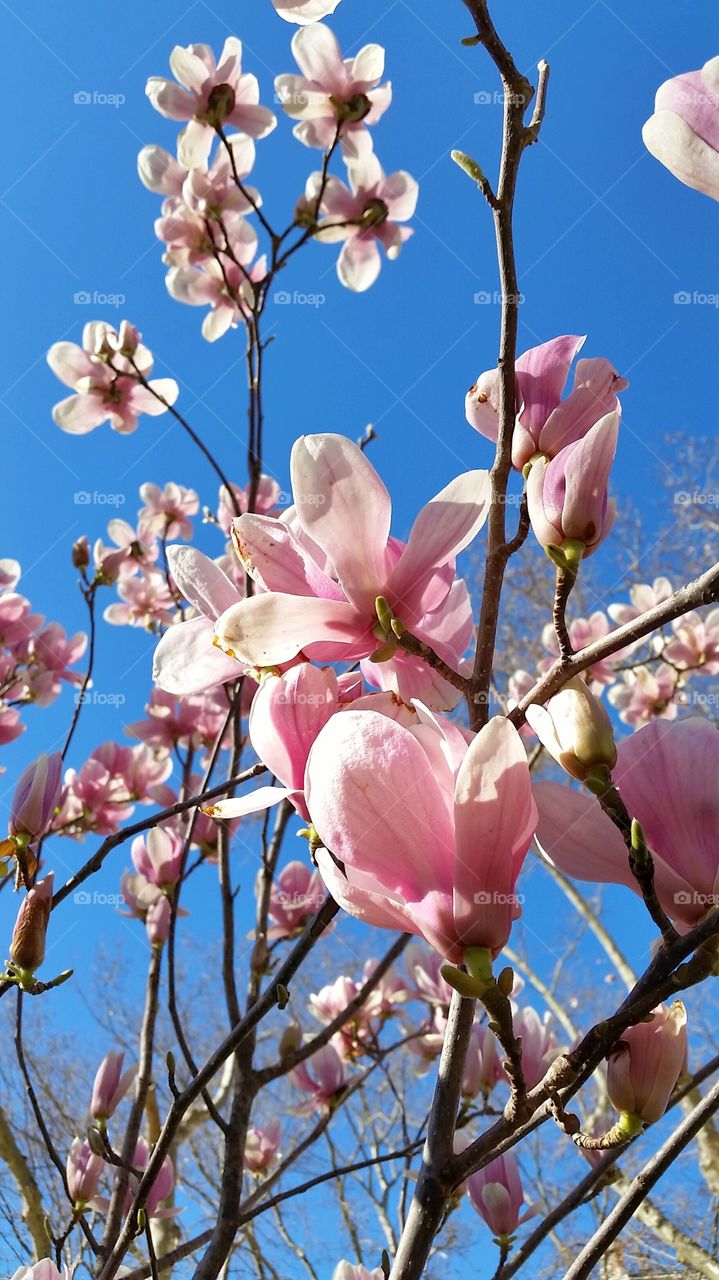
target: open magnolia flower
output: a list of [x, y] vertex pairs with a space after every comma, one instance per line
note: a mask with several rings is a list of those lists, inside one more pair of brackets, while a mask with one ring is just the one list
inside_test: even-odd
[[[640, 822], [653, 858], [656, 894], [665, 912], [682, 929], [692, 928], [719, 900], [719, 794], [716, 783], [719, 773], [719, 733], [712, 723], [694, 716], [678, 722], [654, 720], [621, 743], [612, 777], [631, 816]], [[594, 798], [549, 781], [536, 784], [534, 790], [539, 812], [537, 842], [543, 855], [568, 875], [582, 880], [622, 884], [639, 894], [639, 886], [629, 867], [627, 851], [622, 835]]]
[[443, 678], [438, 685], [425, 663], [397, 647], [387, 654], [387, 639], [378, 624], [376, 598], [384, 597], [393, 617], [457, 671], [471, 636], [472, 614], [464, 582], [455, 580], [455, 558], [472, 540], [487, 518], [489, 474], [477, 470], [460, 475], [422, 509], [405, 544], [390, 536], [391, 504], [388, 492], [365, 454], [347, 438], [329, 434], [300, 437], [292, 449], [291, 470], [295, 506], [278, 519], [246, 513], [233, 523], [233, 537], [240, 557], [261, 592], [235, 604], [218, 618], [215, 628], [216, 643], [224, 652], [253, 667], [278, 666], [302, 655], [317, 662], [365, 659], [381, 650], [387, 662], [363, 664], [364, 677], [398, 693], [404, 698], [420, 697], [442, 708], [456, 705], [459, 695]]
[[[140, 414], [158, 416], [177, 400], [178, 384], [170, 378], [150, 380], [145, 387], [138, 380], [135, 369], [148, 381], [154, 362], [150, 351], [137, 341], [138, 335], [133, 331], [130, 356], [126, 356], [122, 336], [130, 327], [123, 325], [119, 334], [106, 322], [89, 322], [83, 327], [82, 346], [66, 341], [54, 343], [47, 353], [48, 364], [60, 381], [73, 390], [73, 394], [55, 405], [52, 412], [53, 420], [63, 430], [72, 434], [86, 434], [108, 419], [113, 429], [125, 435], [136, 430]], [[108, 357], [114, 367], [109, 368]]]
[[373, 925], [422, 935], [449, 962], [462, 964], [467, 948], [482, 948], [496, 954], [504, 947], [520, 910], [515, 885], [535, 829], [537, 818], [526, 755], [520, 736], [508, 720], [495, 716], [469, 744], [457, 726], [424, 712], [416, 728], [408, 728], [370, 711], [348, 711], [331, 719], [319, 735], [308, 760], [305, 793], [313, 823], [324, 846], [317, 851], [318, 868], [332, 896], [345, 910]]

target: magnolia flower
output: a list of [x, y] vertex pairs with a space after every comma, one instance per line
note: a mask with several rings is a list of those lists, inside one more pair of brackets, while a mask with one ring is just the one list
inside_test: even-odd
[[[719, 843], [719, 793], [715, 784], [719, 768], [719, 731], [704, 719], [696, 717], [674, 722], [654, 721], [621, 743], [612, 777], [631, 816], [640, 822], [653, 858], [655, 886], [658, 898], [667, 915], [683, 929], [692, 928], [719, 900]], [[594, 798], [551, 782], [536, 783], [534, 791], [539, 811], [537, 842], [542, 853], [568, 876], [596, 882], [623, 884], [639, 895], [639, 886], [629, 867], [627, 851], [621, 834]]]
[[[384, 246], [388, 259], [393, 260], [398, 257], [403, 243], [413, 234], [412, 229], [401, 225], [414, 215], [418, 196], [418, 185], [408, 172], [400, 171], [386, 177], [378, 160], [373, 152], [364, 152], [348, 166], [349, 188], [338, 178], [331, 175], [325, 183], [319, 212], [323, 215], [315, 239], [327, 243], [344, 242], [337, 263], [337, 274], [342, 284], [354, 291], [365, 292], [376, 280], [382, 267], [378, 241]], [[305, 206], [313, 212], [324, 182], [320, 172], [309, 175], [305, 193]]]
[[174, 267], [167, 273], [166, 284], [169, 292], [176, 300], [191, 306], [210, 306], [210, 310], [203, 320], [202, 334], [206, 341], [213, 342], [238, 325], [248, 313], [252, 302], [252, 283], [257, 283], [264, 279], [267, 269], [266, 259], [263, 254], [250, 268], [251, 255], [247, 251], [255, 245], [254, 233], [244, 233], [236, 242], [238, 262], [227, 261], [221, 265], [213, 259], [203, 262], [201, 270], [191, 267]]
[[547, 1011], [541, 1020], [535, 1009], [526, 1006], [513, 1014], [513, 1028], [515, 1036], [521, 1039], [522, 1070], [528, 1089], [533, 1089], [544, 1077], [549, 1068], [562, 1051], [554, 1032], [552, 1015]]
[[[228, 262], [222, 264], [226, 271], [234, 259], [241, 268], [247, 268], [257, 253], [258, 239], [256, 229], [239, 214], [229, 213], [223, 216], [221, 229], [217, 220], [192, 210], [186, 203], [167, 201], [163, 207], [163, 215], [155, 221], [155, 232], [159, 240], [168, 246], [162, 260], [172, 268], [220, 265], [215, 261], [218, 251], [228, 244]], [[167, 277], [166, 283], [174, 297], [178, 293], [177, 277]], [[239, 291], [241, 285], [247, 283], [241, 270], [236, 280], [234, 276], [231, 282]], [[251, 294], [245, 289], [247, 301], [251, 302]], [[230, 278], [228, 273], [225, 289]]]
[[[66, 341], [54, 343], [47, 354], [47, 361], [56, 376], [67, 386], [75, 393], [53, 406], [52, 417], [60, 428], [72, 434], [86, 434], [108, 418], [113, 429], [125, 435], [136, 430], [140, 414], [160, 415], [173, 405], [178, 395], [178, 385], [173, 379], [151, 379], [147, 387], [140, 385], [129, 359], [111, 350], [120, 343], [116, 331], [104, 322], [89, 322], [83, 329], [82, 346]], [[148, 381], [154, 362], [151, 354], [144, 346], [138, 345], [131, 357], [139, 373]], [[97, 355], [108, 345], [114, 369]]]
[[367, 126], [376, 124], [391, 102], [391, 84], [377, 85], [384, 72], [384, 50], [377, 43], [364, 46], [353, 58], [343, 59], [336, 37], [328, 27], [318, 23], [303, 28], [294, 35], [290, 47], [303, 75], [285, 74], [275, 78], [275, 89], [285, 112], [298, 122], [292, 133], [305, 145], [328, 151], [340, 135], [344, 157], [353, 159], [363, 152], [373, 148]]
[[137, 871], [151, 883], [161, 888], [170, 887], [176, 883], [180, 873], [183, 852], [182, 841], [173, 831], [160, 827], [155, 827], [150, 830], [145, 837], [137, 837], [133, 842], [131, 848], [131, 856]]
[[67, 1267], [63, 1267], [62, 1273], [60, 1273], [51, 1259], [43, 1259], [34, 1264], [18, 1268], [10, 1280], [71, 1280], [71, 1273]]
[[229, 37], [224, 44], [218, 66], [211, 48], [203, 44], [175, 47], [170, 57], [170, 66], [177, 83], [158, 77], [152, 77], [147, 81], [146, 92], [152, 104], [162, 115], [178, 121], [189, 121], [178, 139], [178, 159], [188, 170], [203, 165], [207, 160], [217, 130], [232, 127], [252, 137], [264, 137], [275, 127], [276, 118], [270, 110], [259, 105], [259, 86], [255, 76], [241, 73], [242, 44], [236, 37]]
[[155, 901], [151, 903], [148, 909], [145, 921], [147, 936], [152, 946], [159, 947], [163, 946], [169, 935], [171, 919], [171, 903], [166, 895], [162, 893]]
[[170, 481], [162, 488], [149, 482], [141, 484], [140, 493], [144, 505], [139, 514], [138, 531], [151, 537], [161, 536], [165, 538], [182, 538], [189, 539], [192, 535], [192, 526], [189, 517], [197, 513], [199, 506], [199, 498], [196, 491]]
[[533, 704], [527, 707], [526, 718], [544, 747], [563, 768], [574, 777], [583, 780], [594, 766], [602, 765], [612, 769], [617, 755], [611, 722], [603, 704], [593, 696], [582, 677], [578, 676], [567, 682], [561, 690], [544, 706]]
[[37, 882], [26, 894], [21, 904], [14, 928], [10, 949], [10, 960], [18, 969], [31, 974], [42, 964], [45, 954], [46, 933], [52, 905], [54, 876], [51, 871], [45, 878]]
[[124, 1052], [110, 1051], [100, 1064], [94, 1080], [90, 1109], [91, 1116], [98, 1121], [104, 1121], [112, 1117], [117, 1107], [128, 1091], [135, 1078], [137, 1066], [133, 1065], [123, 1073]]
[[582, 543], [584, 558], [595, 551], [609, 532], [614, 519], [615, 505], [608, 500], [607, 490], [609, 475], [616, 450], [620, 414], [613, 412], [600, 419], [582, 438], [565, 446], [549, 460], [542, 456], [531, 464], [526, 484], [529, 515], [533, 531], [542, 547], [560, 547], [567, 540]]
[[703, 616], [696, 612], [691, 612], [672, 622], [672, 629], [675, 638], [666, 645], [664, 652], [666, 659], [675, 666], [695, 670], [700, 674], [713, 675], [719, 674], [719, 608], [714, 608]]
[[309, 1058], [290, 1071], [288, 1077], [297, 1088], [308, 1095], [307, 1100], [294, 1108], [295, 1114], [308, 1114], [313, 1111], [328, 1112], [338, 1092], [345, 1087], [347, 1080], [344, 1062], [333, 1045], [329, 1044], [320, 1049]]
[[433, 1006], [449, 1007], [453, 990], [441, 975], [442, 959], [437, 953], [421, 941], [411, 942], [405, 951], [405, 965], [411, 980], [414, 984], [414, 995]]
[[22, 837], [29, 842], [43, 835], [47, 829], [58, 805], [62, 791], [62, 754], [54, 751], [50, 756], [41, 755], [25, 769], [16, 787], [12, 802], [8, 831], [11, 836]]
[[534, 1214], [537, 1210], [522, 1211], [524, 1196], [518, 1165], [511, 1152], [506, 1152], [470, 1176], [466, 1183], [467, 1193], [471, 1203], [487, 1224], [495, 1236], [501, 1239], [511, 1237], [519, 1226]]
[[514, 887], [537, 822], [526, 757], [519, 735], [508, 720], [496, 716], [476, 735], [469, 747], [460, 731], [448, 721], [441, 723], [427, 713], [417, 728], [406, 728], [371, 711], [348, 711], [329, 720], [315, 743], [308, 762], [306, 794], [310, 813], [324, 847], [317, 851], [318, 867], [331, 894], [344, 909], [372, 924], [422, 935], [448, 961], [461, 964], [466, 948], [486, 948], [496, 955], [504, 946], [520, 910]]
[[681, 1001], [676, 1001], [668, 1010], [663, 1004], [654, 1010], [650, 1020], [627, 1028], [609, 1053], [607, 1071], [607, 1093], [614, 1107], [621, 1113], [639, 1119], [648, 1124], [656, 1122], [664, 1114], [670, 1097], [685, 1067], [687, 1051], [686, 1010]]
[[464, 1067], [461, 1090], [463, 1095], [468, 1098], [473, 1098], [481, 1093], [487, 1098], [502, 1076], [497, 1040], [493, 1033], [485, 1026], [476, 1022], [472, 1027]]
[[280, 17], [290, 22], [301, 25], [315, 22], [333, 13], [339, 4], [339, 0], [272, 0], [275, 8]]
[[665, 577], [657, 577], [652, 584], [635, 584], [631, 588], [629, 593], [631, 604], [610, 604], [607, 608], [607, 612], [617, 626], [621, 626], [635, 619], [669, 598], [673, 592], [672, 583]]
[[104, 1168], [103, 1158], [93, 1153], [87, 1140], [76, 1137], [71, 1145], [66, 1164], [66, 1174], [70, 1198], [75, 1206], [85, 1205], [92, 1201], [96, 1194], [99, 1181]]
[[[226, 485], [220, 485], [216, 518], [218, 524], [226, 535], [230, 534], [232, 522], [238, 512], [242, 513], [248, 511], [251, 485], [242, 487], [231, 484], [232, 498]], [[264, 515], [269, 514], [275, 509], [280, 501], [281, 493], [279, 484], [269, 475], [261, 474], [253, 509], [255, 513]]]
[[268, 908], [269, 917], [274, 923], [267, 933], [268, 940], [290, 937], [298, 930], [302, 928], [319, 909], [325, 898], [323, 883], [318, 873], [299, 861], [292, 861], [281, 871], [272, 884]]
[[280, 1121], [272, 1120], [262, 1128], [252, 1127], [248, 1129], [245, 1143], [244, 1156], [245, 1167], [251, 1174], [257, 1174], [265, 1171], [278, 1159], [280, 1140]]
[[[292, 449], [291, 470], [295, 506], [280, 519], [245, 514], [233, 523], [233, 535], [239, 556], [262, 591], [230, 608], [218, 620], [215, 630], [217, 644], [227, 653], [254, 667], [278, 666], [303, 654], [309, 659], [328, 662], [368, 657], [387, 644], [387, 637], [378, 638], [377, 597], [384, 597], [393, 616], [457, 670], [471, 634], [471, 610], [454, 577], [455, 556], [470, 543], [487, 518], [488, 476], [484, 471], [468, 472], [454, 480], [419, 513], [406, 546], [390, 537], [391, 504], [389, 495], [369, 460], [354, 443], [338, 435], [301, 436]], [[384, 677], [404, 698], [422, 696], [421, 675], [424, 664], [397, 649], [391, 657], [392, 671]], [[455, 706], [460, 694], [443, 680], [434, 706]]]
[[220, 567], [206, 556], [192, 547], [172, 546], [167, 549], [167, 558], [174, 582], [187, 601], [196, 611], [195, 617], [177, 623], [166, 631], [155, 650], [153, 672], [153, 678], [160, 688], [178, 697], [206, 691], [238, 677], [242, 671], [235, 660], [228, 657], [213, 645], [214, 626], [217, 619], [241, 599], [240, 593]]
[[622, 673], [621, 680], [608, 690], [607, 699], [619, 712], [619, 719], [633, 728], [638, 728], [651, 722], [657, 717], [671, 721], [677, 717], [677, 704], [675, 700], [678, 688], [678, 677], [674, 668], [663, 662], [650, 669], [644, 665]]
[[[582, 359], [577, 363], [573, 390], [565, 399], [561, 398], [572, 362], [587, 338], [568, 334], [526, 351], [516, 362], [517, 405], [512, 447], [512, 464], [520, 471], [538, 452], [552, 459], [564, 447], [581, 439], [596, 422], [618, 408], [617, 394], [629, 385], [618, 375], [609, 361], [603, 358]], [[467, 420], [480, 433], [493, 441], [497, 441], [500, 375], [498, 368], [482, 374], [468, 392], [465, 403]]]
[[655, 102], [655, 112], [643, 127], [642, 134], [647, 150], [685, 184], [719, 201], [719, 57], [713, 57], [700, 70], [682, 74], [663, 83], [657, 91]]

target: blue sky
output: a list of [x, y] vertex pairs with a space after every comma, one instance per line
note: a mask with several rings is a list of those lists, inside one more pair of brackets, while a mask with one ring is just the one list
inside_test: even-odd
[[[51, 405], [64, 394], [43, 360], [52, 341], [78, 338], [87, 319], [134, 320], [157, 359], [156, 371], [181, 382], [180, 408], [209, 442], [234, 480], [245, 482], [246, 412], [242, 338], [235, 332], [209, 347], [199, 335], [202, 312], [171, 301], [152, 225], [160, 204], [135, 178], [139, 146], [153, 141], [173, 149], [175, 128], [153, 111], [143, 93], [147, 76], [166, 73], [171, 46], [202, 40], [218, 49], [228, 33], [244, 40], [246, 69], [259, 75], [263, 102], [273, 104], [273, 75], [295, 68], [288, 47], [293, 28], [276, 17], [269, 0], [187, 4], [128, 0], [111, 12], [87, 0], [27, 7], [16, 0], [0, 7], [0, 38], [12, 54], [4, 65], [6, 127], [0, 216], [8, 313], [0, 359], [0, 417], [5, 445], [3, 554], [22, 561], [22, 586], [38, 609], [72, 630], [84, 624], [68, 550], [80, 532], [100, 537], [114, 512], [134, 519], [140, 482], [174, 480], [199, 489], [202, 503], [215, 505], [215, 477], [168, 419], [144, 419], [135, 437], [118, 437], [105, 426], [86, 438], [65, 437], [50, 420]], [[705, 370], [717, 346], [716, 205], [674, 181], [644, 150], [640, 133], [659, 83], [717, 53], [714, 0], [696, 0], [684, 10], [646, 0], [626, 6], [558, 0], [542, 5], [495, 3], [495, 22], [529, 75], [540, 57], [553, 68], [542, 140], [522, 161], [516, 224], [521, 292], [520, 350], [565, 331], [589, 334], [584, 354], [609, 356], [630, 380], [614, 483], [616, 496], [648, 502], [647, 533], [670, 518], [671, 495], [655, 497], [674, 464], [661, 437], [665, 431], [714, 432]], [[289, 446], [301, 432], [331, 430], [357, 437], [369, 421], [377, 425], [372, 457], [394, 496], [397, 535], [405, 535], [419, 506], [462, 469], [489, 464], [489, 446], [464, 423], [463, 394], [478, 372], [495, 364], [499, 316], [495, 256], [489, 211], [469, 180], [448, 160], [454, 146], [471, 153], [494, 175], [500, 128], [497, 76], [483, 51], [459, 45], [472, 28], [461, 2], [436, 6], [393, 0], [344, 0], [331, 22], [347, 54], [372, 39], [386, 45], [395, 102], [375, 132], [375, 146], [387, 172], [406, 167], [421, 183], [414, 238], [368, 294], [355, 297], [341, 288], [334, 271], [335, 247], [311, 246], [290, 265], [277, 290], [321, 295], [320, 306], [270, 304], [264, 328], [274, 339], [267, 356], [265, 466], [287, 489]], [[123, 721], [138, 719], [149, 688], [152, 640], [136, 630], [102, 628], [95, 689], [124, 695]], [[292, 140], [289, 123], [281, 119], [275, 133], [259, 144], [255, 181], [276, 224], [287, 223], [317, 156]], [[56, 744], [68, 717], [68, 697], [52, 710], [28, 716], [30, 731], [6, 756], [9, 783], [21, 761]], [[92, 746], [118, 731], [116, 715], [101, 705], [82, 723], [71, 761], [79, 766]], [[88, 957], [104, 918], [88, 929], [68, 928], [61, 966]], [[198, 542], [215, 555], [221, 549], [211, 533], [201, 529]], [[101, 888], [113, 891], [121, 864], [116, 861]], [[3, 898], [0, 913], [6, 931], [12, 910]], [[60, 851], [72, 863], [78, 850]]]

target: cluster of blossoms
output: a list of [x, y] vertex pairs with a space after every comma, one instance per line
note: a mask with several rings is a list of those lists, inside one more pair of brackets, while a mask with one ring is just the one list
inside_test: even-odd
[[42, 615], [33, 613], [30, 601], [16, 590], [21, 576], [20, 566], [15, 560], [3, 559], [0, 563], [0, 746], [16, 740], [25, 728], [21, 718], [23, 707], [32, 704], [42, 707], [48, 706], [58, 698], [64, 682], [74, 686], [82, 683], [82, 676], [70, 669], [83, 655], [87, 646], [87, 637], [82, 631], [68, 637], [59, 622], [46, 622]]
[[85, 324], [81, 345], [66, 341], [53, 343], [46, 358], [53, 372], [74, 393], [54, 406], [53, 419], [61, 429], [71, 434], [86, 434], [108, 419], [113, 429], [123, 434], [135, 432], [140, 414], [161, 415], [174, 404], [178, 394], [177, 384], [171, 379], [150, 379], [154, 361], [150, 352], [140, 341], [140, 335], [132, 324], [123, 321], [118, 332], [103, 320]]

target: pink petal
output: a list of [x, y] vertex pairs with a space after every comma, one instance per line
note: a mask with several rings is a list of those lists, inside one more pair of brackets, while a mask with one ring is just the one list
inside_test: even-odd
[[214, 620], [238, 602], [239, 592], [221, 568], [207, 556], [190, 546], [174, 545], [167, 548], [167, 560], [174, 580], [185, 599], [207, 618]]
[[213, 622], [207, 618], [199, 617], [170, 626], [160, 640], [154, 653], [153, 678], [160, 688], [178, 697], [182, 697], [206, 691], [239, 677], [243, 670], [236, 661], [228, 657], [213, 645], [214, 631]]
[[518, 416], [524, 427], [535, 436], [560, 401], [572, 361], [587, 338], [574, 335], [566, 335], [551, 340], [529, 350], [519, 357], [516, 364], [518, 391], [522, 407]]
[[193, 97], [171, 81], [158, 77], [151, 77], [148, 81], [146, 87], [146, 93], [155, 109], [168, 118], [180, 121], [191, 119], [195, 111], [195, 101]]
[[319, 568], [310, 553], [302, 544], [294, 531], [284, 522], [275, 518], [246, 513], [233, 522], [233, 541], [244, 566], [256, 582], [266, 590], [296, 595], [319, 596], [324, 598], [342, 600], [342, 594], [335, 582]]
[[218, 619], [215, 629], [216, 640], [222, 649], [251, 666], [263, 667], [278, 665], [297, 657], [306, 647], [324, 642], [348, 645], [358, 656], [372, 647], [371, 637], [362, 619], [350, 605], [342, 601], [334, 601], [270, 592], [235, 604]]
[[60, 428], [70, 434], [86, 434], [102, 423], [108, 416], [108, 410], [101, 397], [90, 394], [79, 394], [68, 397], [54, 406], [52, 412], [53, 419]]
[[381, 888], [370, 877], [362, 875], [353, 868], [348, 868], [348, 875], [343, 875], [325, 848], [319, 848], [316, 855], [317, 864], [324, 883], [334, 900], [349, 914], [367, 924], [383, 928], [396, 929], [417, 934], [421, 931], [413, 922], [401, 904], [385, 896]]
[[213, 818], [224, 819], [229, 819], [251, 815], [265, 810], [296, 794], [292, 790], [280, 787], [265, 786], [259, 788], [240, 797], [235, 797], [216, 802], [205, 811]]
[[343, 71], [343, 63], [341, 51], [336, 38], [330, 28], [319, 23], [314, 25], [305, 27], [295, 34], [291, 43], [292, 52], [299, 67], [308, 80], [324, 84], [327, 79], [334, 78]]
[[57, 342], [52, 345], [47, 354], [47, 360], [48, 364], [57, 377], [68, 387], [75, 388], [80, 379], [93, 376], [97, 372], [98, 366], [92, 362], [87, 353], [77, 344], [69, 342]]
[[426, 587], [436, 568], [452, 560], [471, 542], [486, 521], [490, 496], [489, 472], [480, 470], [464, 473], [451, 482], [422, 509], [416, 519], [406, 546], [390, 577], [387, 590], [388, 594], [420, 613], [436, 608], [448, 592], [440, 586], [436, 599], [423, 598]]
[[357, 292], [364, 292], [377, 280], [381, 267], [381, 260], [375, 237], [369, 235], [356, 235], [345, 241], [337, 262], [337, 273], [341, 283], [351, 290]]
[[373, 617], [375, 599], [383, 590], [386, 577], [386, 551], [391, 519], [391, 503], [387, 490], [366, 456], [353, 442], [339, 435], [325, 434], [301, 437], [292, 448], [291, 472], [298, 519], [303, 529], [321, 548], [333, 564], [346, 595], [353, 604]]

